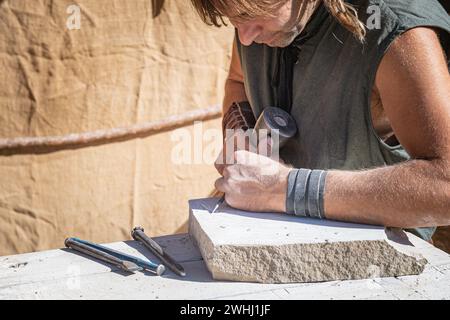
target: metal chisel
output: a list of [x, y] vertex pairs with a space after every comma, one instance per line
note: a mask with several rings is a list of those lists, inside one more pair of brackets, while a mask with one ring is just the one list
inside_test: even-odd
[[[111, 260], [110, 257], [114, 259], [113, 263], [120, 267], [124, 265], [131, 266], [135, 266], [139, 269], [133, 271], [139, 271], [143, 269], [150, 271], [154, 273], [159, 276], [165, 272], [165, 267], [160, 264], [156, 264], [150, 261], [146, 261], [142, 259], [126, 254], [120, 252], [113, 249], [108, 248], [104, 246], [87, 241], [76, 238], [70, 238], [66, 240], [66, 247], [69, 243], [73, 249], [82, 248], [89, 251], [86, 254], [92, 253], [98, 255], [102, 258], [102, 257], [106, 257]], [[76, 246], [77, 248], [73, 247]]]
[[67, 238], [65, 241], [66, 248], [67, 247], [92, 257], [111, 264], [118, 267], [123, 270], [129, 272], [133, 273], [136, 271], [142, 270], [142, 268], [138, 266], [134, 263], [129, 261], [124, 261], [107, 253], [80, 242], [75, 238]]
[[186, 276], [186, 272], [185, 272], [183, 267], [179, 264], [162, 249], [154, 240], [149, 237], [144, 233], [144, 229], [141, 227], [135, 227], [130, 235], [134, 238], [133, 239], [140, 242], [148, 249], [158, 258], [160, 259], [162, 263], [178, 275], [183, 277]]
[[224, 203], [225, 199], [225, 195], [223, 195], [218, 201], [215, 206], [211, 213], [211, 214], [216, 212], [217, 210], [220, 206], [221, 205]]

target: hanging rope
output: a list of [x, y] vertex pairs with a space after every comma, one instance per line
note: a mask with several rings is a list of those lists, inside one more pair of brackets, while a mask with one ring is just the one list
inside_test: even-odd
[[190, 125], [196, 121], [202, 121], [219, 118], [222, 111], [220, 106], [214, 106], [208, 108], [187, 112], [183, 114], [171, 116], [166, 119], [138, 124], [126, 127], [122, 127], [81, 133], [76, 133], [60, 136], [32, 137], [28, 137], [6, 138], [0, 139], [0, 150], [13, 150], [25, 148], [54, 148], [72, 146], [79, 146], [95, 144], [105, 144], [114, 141], [121, 140], [121, 141], [134, 139], [140, 137], [145, 137], [152, 134], [170, 130], [179, 127]]

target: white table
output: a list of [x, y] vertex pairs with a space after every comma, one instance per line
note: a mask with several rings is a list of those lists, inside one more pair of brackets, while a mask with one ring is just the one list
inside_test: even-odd
[[[65, 249], [48, 251], [4, 257], [0, 257], [0, 299], [195, 299], [256, 299], [267, 300], [290, 299], [450, 299], [450, 256], [425, 242], [419, 245], [422, 254], [430, 262], [421, 275], [396, 278], [388, 278], [351, 281], [337, 281], [322, 283], [286, 284], [281, 285], [214, 281], [205, 266], [198, 250], [188, 235], [184, 234], [154, 238], [170, 254], [184, 266], [188, 276], [181, 278], [168, 271], [161, 277], [139, 272], [131, 275], [124, 275], [116, 269], [74, 253]], [[126, 241], [107, 245], [121, 251], [143, 257], [143, 253], [151, 259], [156, 259], [139, 244], [133, 241]]]

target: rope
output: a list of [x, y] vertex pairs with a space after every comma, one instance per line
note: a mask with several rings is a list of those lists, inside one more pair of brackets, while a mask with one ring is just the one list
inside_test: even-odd
[[214, 106], [209, 108], [192, 111], [179, 115], [174, 115], [162, 120], [142, 123], [126, 127], [122, 127], [81, 133], [76, 133], [60, 136], [32, 137], [27, 137], [5, 138], [0, 139], [0, 150], [7, 150], [27, 148], [54, 148], [70, 146], [97, 144], [105, 144], [112, 141], [122, 140], [130, 140], [135, 138], [148, 136], [155, 133], [189, 125], [195, 121], [201, 121], [220, 118], [222, 111], [220, 106]]

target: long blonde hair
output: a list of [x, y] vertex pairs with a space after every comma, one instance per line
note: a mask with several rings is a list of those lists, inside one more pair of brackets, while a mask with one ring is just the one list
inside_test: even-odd
[[[232, 11], [232, 15], [241, 16], [245, 19], [249, 19], [257, 17], [263, 17], [270, 18], [275, 16], [276, 11], [289, 0], [276, 1], [272, 0], [191, 0], [192, 4], [199, 14], [203, 21], [209, 25], [213, 25], [218, 27], [225, 24], [224, 17]], [[366, 33], [365, 25], [358, 19], [358, 14], [355, 8], [343, 0], [321, 0], [324, 4], [330, 13], [339, 23], [353, 34], [358, 40], [363, 41], [365, 37]], [[299, 0], [291, 0], [294, 1], [301, 1]]]
[[322, 0], [330, 13], [337, 19], [339, 23], [349, 31], [360, 41], [363, 42], [366, 34], [366, 29], [364, 24], [359, 20], [357, 11], [353, 6], [347, 3], [343, 0]]

